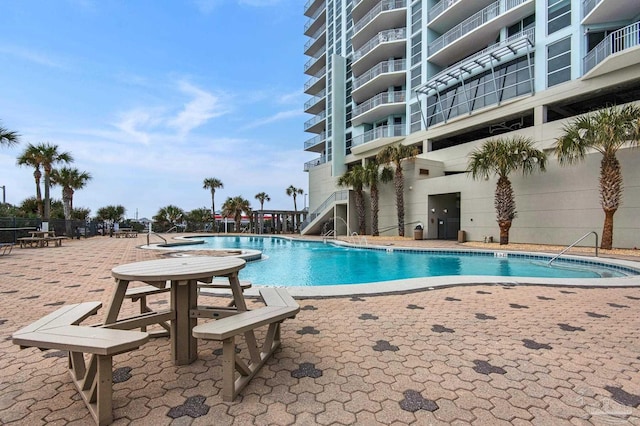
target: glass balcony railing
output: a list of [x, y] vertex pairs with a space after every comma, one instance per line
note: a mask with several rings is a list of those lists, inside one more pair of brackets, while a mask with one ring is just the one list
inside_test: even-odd
[[318, 39], [326, 30], [326, 29], [325, 25], [317, 30], [305, 44], [304, 48], [304, 52], [306, 52]]
[[601, 0], [583, 0], [583, 13], [582, 18], [586, 17], [595, 7]]
[[378, 127], [364, 133], [353, 138], [352, 143], [352, 147], [358, 146], [371, 141], [382, 138], [399, 137], [406, 136], [406, 127], [402, 123], [397, 125], [390, 125]]
[[304, 88], [305, 91], [310, 87], [317, 83], [320, 79], [324, 77], [326, 73], [326, 67], [323, 68], [323, 69], [319, 71], [316, 75], [312, 77], [305, 83]]
[[310, 98], [304, 105], [304, 109], [305, 111], [312, 106], [316, 104], [322, 100], [326, 97], [326, 89], [320, 92], [316, 95]]
[[317, 145], [321, 143], [326, 140], [326, 132], [322, 132], [322, 133], [312, 138], [311, 138], [304, 142], [304, 148], [305, 150], [309, 148]]
[[610, 34], [603, 40], [583, 58], [583, 74], [587, 73], [609, 56], [623, 51], [636, 46], [640, 46], [640, 22], [635, 23], [620, 29]]
[[357, 89], [361, 87], [373, 79], [382, 74], [402, 71], [406, 71], [406, 60], [402, 59], [397, 60], [391, 60], [379, 63], [355, 79], [353, 83], [353, 90]]
[[402, 8], [406, 8], [406, 0], [383, 0], [375, 6], [362, 18], [354, 25], [353, 32], [354, 34], [361, 30], [365, 26], [378, 15], [383, 12]]
[[313, 126], [321, 122], [326, 119], [326, 111], [324, 111], [319, 114], [316, 115], [312, 118], [308, 120], [304, 123], [304, 127], [305, 131], [312, 127]]
[[405, 102], [406, 96], [406, 91], [396, 91], [394, 92], [387, 92], [381, 93], [369, 99], [356, 107], [354, 111], [354, 117], [362, 114], [368, 111], [381, 105], [396, 103], [401, 103]]
[[383, 43], [406, 39], [406, 32], [405, 28], [399, 28], [397, 29], [393, 29], [380, 32], [366, 43], [363, 47], [354, 53], [353, 60], [354, 62], [358, 60], [364, 56], [377, 46]]
[[326, 4], [322, 4], [314, 13], [305, 24], [304, 31], [305, 32], [313, 25], [316, 20], [325, 10], [325, 8]]
[[327, 162], [327, 158], [324, 155], [316, 159], [305, 163], [304, 166], [304, 171], [309, 171], [311, 168], [316, 167]]
[[306, 62], [304, 66], [304, 71], [306, 71], [310, 68], [315, 65], [316, 62], [318, 62], [318, 60], [324, 57], [325, 52], [323, 49], [317, 57], [313, 57]]
[[482, 10], [476, 13], [448, 31], [428, 45], [428, 55], [432, 55], [441, 50], [445, 47], [493, 19], [522, 4], [531, 0], [500, 0], [491, 4]]

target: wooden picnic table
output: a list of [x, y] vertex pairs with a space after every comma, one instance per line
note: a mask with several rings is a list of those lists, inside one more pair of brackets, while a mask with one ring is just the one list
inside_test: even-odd
[[[176, 365], [191, 364], [197, 357], [197, 340], [192, 334], [192, 330], [197, 324], [197, 317], [223, 317], [247, 310], [246, 304], [238, 275], [239, 270], [247, 264], [243, 259], [232, 257], [189, 257], [185, 258], [171, 258], [139, 262], [121, 265], [111, 269], [117, 286], [109, 305], [105, 322], [105, 327], [124, 329], [132, 329], [147, 325], [156, 324], [160, 321], [172, 321], [170, 334], [172, 359]], [[171, 303], [169, 311], [150, 312], [136, 316], [119, 320], [118, 316], [129, 285], [132, 281], [140, 281], [163, 289], [170, 280]], [[197, 306], [198, 290], [198, 282], [211, 283], [214, 277], [227, 277], [233, 294], [235, 307], [226, 306], [214, 308], [209, 307], [201, 309]]]
[[29, 230], [30, 237], [23, 237], [17, 239], [20, 244], [20, 248], [29, 247], [44, 247], [49, 245], [49, 242], [54, 242], [54, 245], [57, 247], [62, 245], [62, 240], [68, 238], [63, 236], [56, 236], [54, 230], [42, 231], [44, 230]]

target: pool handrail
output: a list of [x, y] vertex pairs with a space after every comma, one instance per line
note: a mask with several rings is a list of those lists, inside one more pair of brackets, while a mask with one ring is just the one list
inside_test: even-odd
[[590, 235], [593, 234], [595, 235], [595, 246], [594, 244], [595, 252], [595, 257], [598, 257], [598, 236], [597, 232], [593, 231], [590, 231], [581, 237], [573, 243], [564, 249], [558, 254], [551, 259], [548, 263], [548, 265], [551, 265], [553, 261], [560, 257], [560, 256], [573, 247]]

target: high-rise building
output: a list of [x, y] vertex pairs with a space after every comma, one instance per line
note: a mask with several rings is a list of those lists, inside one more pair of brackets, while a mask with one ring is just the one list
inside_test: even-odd
[[[588, 231], [601, 232], [604, 215], [599, 199], [600, 153], [590, 153], [584, 163], [561, 168], [551, 151], [564, 126], [580, 115], [609, 106], [640, 102], [640, 0], [308, 0], [303, 11], [308, 18], [303, 33], [310, 38], [303, 49], [309, 58], [303, 70], [310, 77], [303, 89], [311, 97], [303, 108], [313, 116], [303, 125], [312, 137], [304, 143], [304, 149], [319, 156], [304, 166], [309, 175], [309, 219], [301, 232], [314, 235], [333, 228], [340, 236], [357, 231], [352, 192], [336, 183], [352, 165], [368, 163], [382, 148], [399, 143], [417, 148], [417, 158], [405, 162], [405, 236], [419, 224], [423, 226], [425, 238], [456, 238], [461, 229], [471, 241], [498, 236], [494, 203], [495, 179], [474, 182], [466, 172], [470, 153], [488, 139], [521, 135], [533, 139], [536, 147], [549, 153], [547, 173], [511, 176], [518, 210], [510, 235], [513, 242], [569, 244]], [[624, 176], [624, 202], [615, 217], [615, 246], [632, 247], [640, 244], [640, 149], [624, 149], [618, 154]], [[398, 235], [393, 183], [380, 184], [380, 235]]]

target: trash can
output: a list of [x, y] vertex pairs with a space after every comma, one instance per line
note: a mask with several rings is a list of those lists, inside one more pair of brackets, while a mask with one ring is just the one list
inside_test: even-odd
[[423, 238], [423, 227], [420, 225], [419, 225], [415, 227], [414, 232], [414, 240], [422, 240]]
[[457, 238], [457, 242], [460, 243], [464, 243], [465, 241], [465, 231], [463, 230], [458, 230]]

